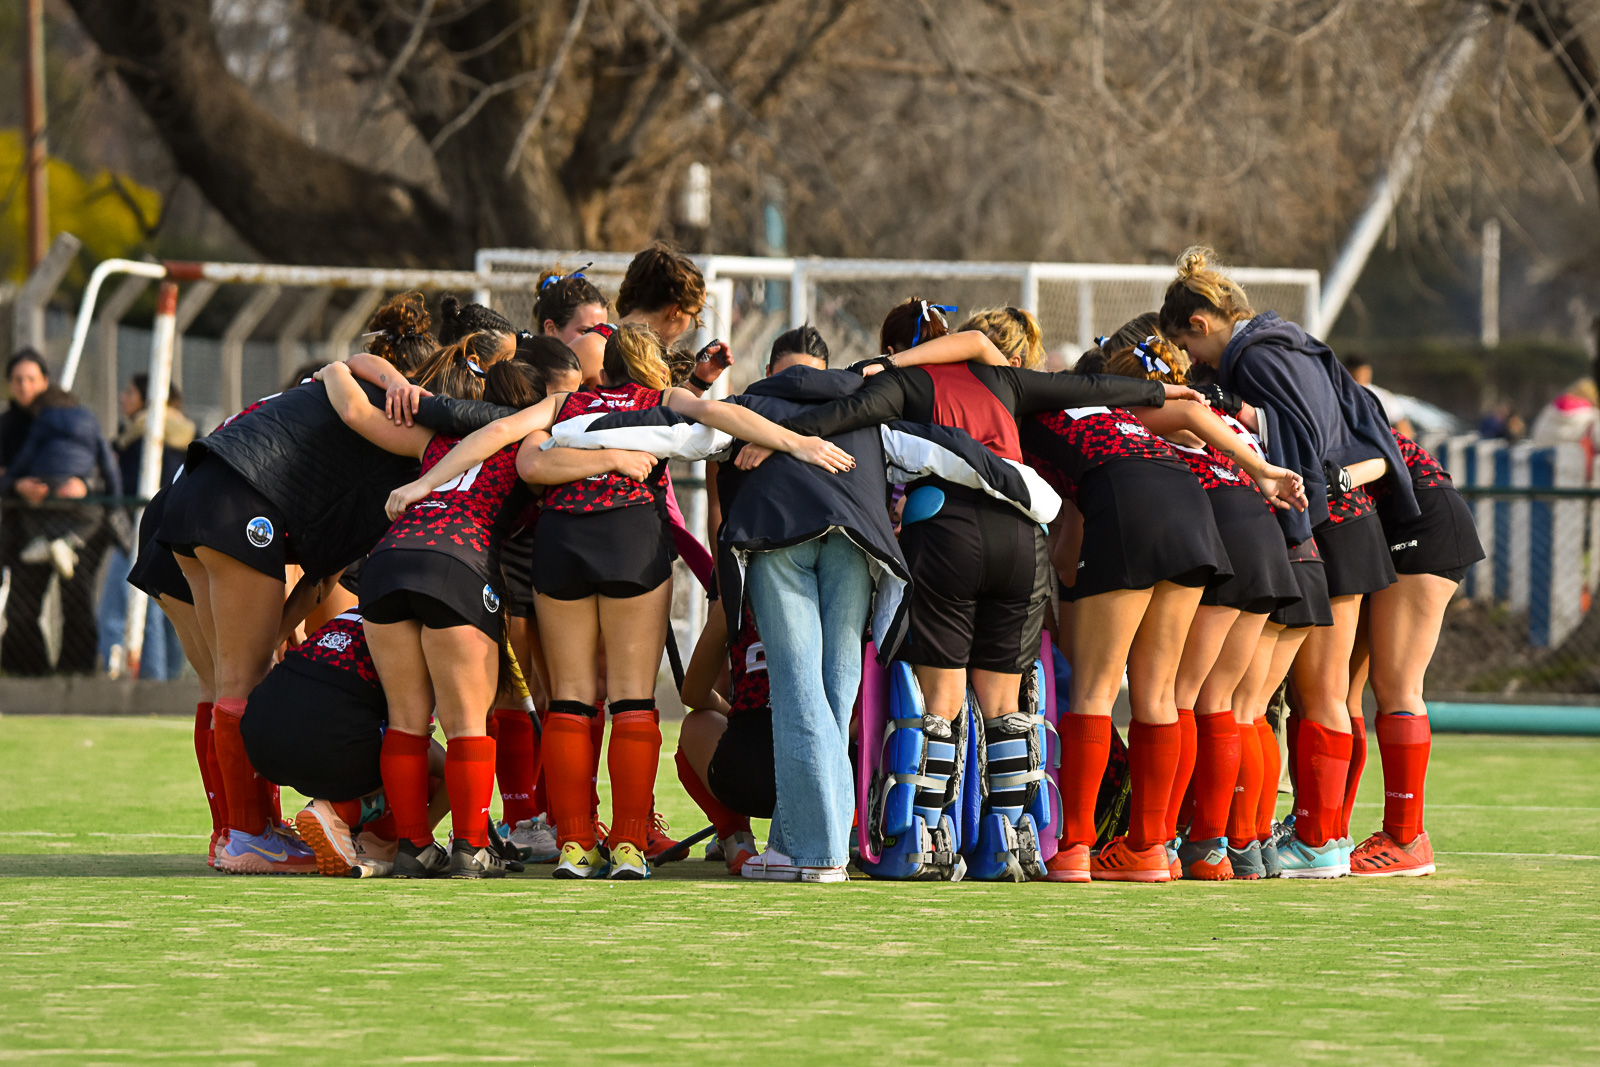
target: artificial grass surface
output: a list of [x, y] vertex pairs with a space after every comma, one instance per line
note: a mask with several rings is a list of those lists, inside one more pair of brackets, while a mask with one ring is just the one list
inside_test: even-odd
[[[1442, 873], [1422, 880], [1092, 886], [951, 884], [762, 885], [729, 878], [698, 858], [668, 867], [649, 883], [556, 883], [547, 872], [487, 883], [224, 877], [202, 866], [207, 819], [184, 720], [0, 719], [0, 1062], [448, 1062], [862, 1062], [1145, 1062], [1596, 1063], [1600, 1058], [1600, 740], [1443, 736], [1435, 739], [1429, 823]], [[659, 804], [680, 833], [702, 825], [664, 759]], [[1381, 791], [1375, 747], [1357, 815], [1357, 836], [1377, 827]]]

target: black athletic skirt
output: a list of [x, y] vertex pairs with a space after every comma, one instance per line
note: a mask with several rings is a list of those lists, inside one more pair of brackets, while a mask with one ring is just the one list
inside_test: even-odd
[[775, 762], [771, 708], [765, 708], [732, 714], [707, 768], [708, 786], [715, 797], [734, 811], [752, 818], [771, 818], [775, 807]]
[[972, 668], [1004, 673], [1025, 672], [1037, 657], [1041, 630], [1050, 599], [1048, 550], [1041, 527], [1010, 504], [992, 499], [971, 488], [942, 483], [920, 485], [908, 499], [941, 500], [932, 516], [904, 524], [900, 541], [911, 574], [906, 637], [896, 657], [913, 664], [946, 669]]
[[364, 562], [361, 573], [360, 612], [367, 621], [382, 625], [414, 620], [433, 630], [468, 624], [479, 629], [498, 643], [503, 632], [502, 597], [473, 567], [447, 553], [424, 549], [387, 548], [373, 553]]
[[175, 553], [193, 557], [198, 546], [222, 553], [280, 581], [285, 581], [285, 564], [290, 562], [283, 513], [223, 460], [209, 455], [172, 484], [172, 494], [155, 538]]
[[1255, 489], [1241, 485], [1207, 490], [1216, 525], [1234, 573], [1230, 576], [1215, 578], [1207, 584], [1201, 604], [1235, 607], [1246, 613], [1266, 614], [1295, 602], [1301, 598], [1300, 586], [1291, 570], [1282, 530], [1261, 496]]
[[659, 509], [651, 506], [638, 505], [590, 513], [545, 510], [536, 527], [532, 558], [532, 587], [537, 593], [561, 600], [575, 600], [596, 594], [617, 599], [633, 597], [652, 591], [670, 578], [673, 553], [670, 535]]
[[1307, 558], [1290, 561], [1289, 567], [1300, 591], [1300, 599], [1269, 613], [1268, 621], [1291, 629], [1334, 625], [1325, 566], [1320, 559]]
[[1376, 514], [1369, 514], [1359, 518], [1338, 523], [1326, 522], [1314, 528], [1313, 533], [1326, 569], [1329, 597], [1366, 594], [1385, 588], [1396, 580], [1396, 572], [1389, 553], [1382, 526]]
[[144, 511], [138, 531], [138, 552], [127, 579], [129, 584], [153, 597], [165, 596], [193, 605], [193, 593], [171, 550], [157, 541], [155, 535], [162, 522], [174, 486], [169, 486], [156, 494]]
[[1414, 518], [1399, 520], [1389, 518], [1381, 508], [1379, 513], [1394, 569], [1398, 574], [1434, 574], [1460, 582], [1471, 565], [1486, 558], [1477, 534], [1472, 513], [1458, 492], [1450, 485], [1417, 489], [1415, 496], [1421, 512]]
[[534, 539], [534, 529], [524, 529], [502, 543], [500, 561], [506, 592], [505, 604], [508, 615], [519, 617], [531, 617], [534, 613], [534, 593], [532, 581], [532, 558]]
[[379, 761], [387, 712], [382, 690], [337, 667], [291, 658], [274, 667], [250, 695], [239, 730], [252, 766], [268, 780], [314, 798], [338, 801], [362, 797], [382, 786]]
[[1077, 503], [1084, 516], [1084, 535], [1075, 584], [1062, 592], [1073, 601], [1115, 590], [1151, 588], [1161, 580], [1194, 587], [1234, 574], [1206, 493], [1189, 469], [1137, 458], [1114, 459], [1090, 471], [1080, 486]]

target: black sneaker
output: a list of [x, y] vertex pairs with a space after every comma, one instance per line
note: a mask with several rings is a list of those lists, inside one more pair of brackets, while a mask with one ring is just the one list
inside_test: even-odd
[[472, 846], [468, 841], [458, 839], [452, 843], [448, 864], [450, 878], [476, 879], [504, 877], [507, 873], [506, 862], [492, 848]]
[[441, 877], [448, 873], [451, 859], [435, 841], [420, 848], [407, 839], [400, 839], [395, 857], [392, 877], [421, 879]]
[[503, 862], [507, 873], [523, 873], [526, 869], [520, 849], [507, 838], [500, 835], [491, 820], [488, 827], [487, 837], [490, 851], [494, 852]]

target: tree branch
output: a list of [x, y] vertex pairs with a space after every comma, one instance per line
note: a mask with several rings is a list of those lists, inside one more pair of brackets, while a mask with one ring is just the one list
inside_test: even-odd
[[514, 139], [503, 169], [503, 176], [509, 178], [515, 171], [527, 142], [539, 125], [552, 98], [556, 84], [565, 68], [570, 50], [587, 16], [590, 0], [577, 0], [576, 7], [549, 67], [538, 97], [530, 113]]

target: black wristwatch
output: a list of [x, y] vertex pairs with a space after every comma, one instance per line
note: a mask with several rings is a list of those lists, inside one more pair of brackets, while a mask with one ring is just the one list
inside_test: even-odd
[[703, 394], [714, 386], [715, 382], [706, 382], [698, 377], [696, 373], [691, 372], [688, 382], [699, 388], [697, 389]]

